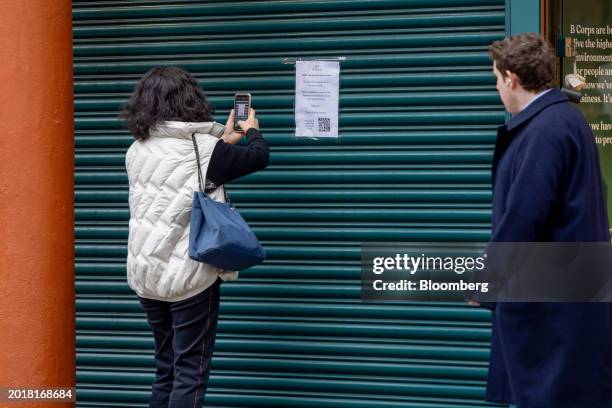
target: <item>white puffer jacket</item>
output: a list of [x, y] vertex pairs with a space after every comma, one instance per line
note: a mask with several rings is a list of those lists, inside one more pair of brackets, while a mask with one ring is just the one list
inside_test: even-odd
[[[215, 122], [185, 122], [167, 121], [151, 130], [148, 140], [133, 142], [126, 154], [126, 166], [129, 182], [129, 198], [130, 214], [127, 265], [127, 278], [129, 286], [141, 297], [171, 302], [187, 299], [203, 291], [215, 282], [218, 277], [227, 280], [237, 279], [237, 272], [226, 272], [210, 265], [197, 262], [188, 257], [189, 230], [193, 192], [198, 189], [196, 160], [191, 136], [195, 131], [204, 179], [212, 152], [225, 127]], [[225, 202], [222, 187], [209, 194], [216, 201]]]

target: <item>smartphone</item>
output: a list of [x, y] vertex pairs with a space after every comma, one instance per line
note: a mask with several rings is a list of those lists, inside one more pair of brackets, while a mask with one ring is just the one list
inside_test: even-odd
[[251, 94], [244, 92], [238, 92], [235, 94], [234, 105], [234, 128], [237, 132], [243, 130], [238, 126], [237, 122], [246, 120], [248, 117], [251, 105]]

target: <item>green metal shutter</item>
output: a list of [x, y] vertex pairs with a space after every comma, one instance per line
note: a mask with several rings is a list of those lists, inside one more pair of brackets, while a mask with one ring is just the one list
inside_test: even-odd
[[[272, 147], [271, 164], [267, 170], [231, 184], [231, 197], [268, 249], [269, 259], [264, 265], [241, 273], [240, 281], [222, 286], [222, 308], [207, 407], [389, 408], [394, 407], [482, 407], [488, 354], [489, 313], [459, 304], [373, 304], [360, 302], [360, 243], [394, 241], [487, 241], [490, 215], [490, 165], [496, 125], [504, 121], [486, 51], [487, 45], [504, 34], [504, 0], [450, 0], [182, 1], [74, 1], [74, 47], [76, 130], [76, 224], [78, 407], [145, 407], [153, 377], [153, 338], [135, 297], [126, 284], [125, 266], [128, 212], [124, 153], [132, 141], [115, 116], [143, 72], [156, 65], [180, 65], [195, 74], [218, 112], [217, 119], [223, 123], [235, 90], [251, 90], [264, 134]], [[284, 57], [342, 56], [340, 139], [312, 141], [293, 138], [293, 66], [281, 63]]]

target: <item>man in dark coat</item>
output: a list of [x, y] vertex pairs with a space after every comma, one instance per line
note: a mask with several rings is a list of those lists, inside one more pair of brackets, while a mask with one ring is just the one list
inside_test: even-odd
[[[492, 242], [608, 242], [610, 238], [597, 149], [591, 129], [582, 116], [569, 102], [565, 95], [554, 87], [556, 61], [554, 51], [549, 43], [534, 34], [523, 34], [492, 43], [490, 48], [498, 92], [507, 110], [513, 115], [507, 124], [499, 128], [493, 163], [493, 189]], [[488, 401], [515, 405], [520, 408], [612, 408], [612, 306], [608, 303], [545, 303], [499, 302], [491, 304], [493, 325], [490, 363], [486, 395]]]

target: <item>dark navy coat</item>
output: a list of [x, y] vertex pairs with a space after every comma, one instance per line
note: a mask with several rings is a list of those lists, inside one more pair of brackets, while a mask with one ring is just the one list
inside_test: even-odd
[[[610, 239], [598, 154], [591, 128], [560, 90], [554, 89], [536, 100], [498, 130], [493, 166], [492, 242], [604, 242]], [[493, 325], [490, 363], [487, 387], [487, 401], [514, 404], [519, 408], [612, 408], [612, 305], [608, 303], [499, 303], [493, 305]]]

